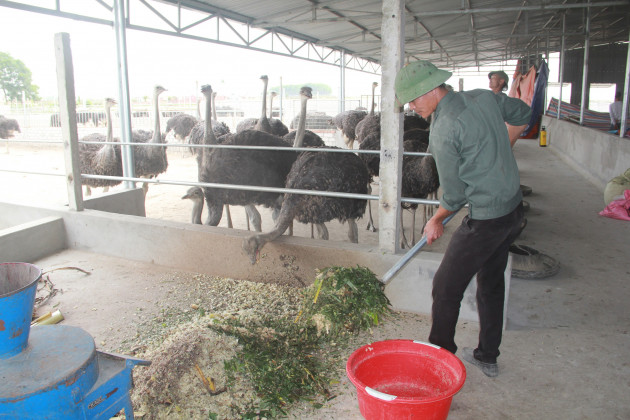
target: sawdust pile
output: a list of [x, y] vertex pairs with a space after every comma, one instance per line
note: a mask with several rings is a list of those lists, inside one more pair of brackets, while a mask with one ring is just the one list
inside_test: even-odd
[[[241, 419], [243, 413], [258, 405], [259, 400], [253, 391], [253, 387], [245, 377], [237, 377], [227, 388], [224, 362], [233, 358], [239, 348], [237, 339], [211, 330], [208, 326], [215, 318], [236, 317], [242, 320], [254, 319], [270, 315], [279, 317], [297, 313], [302, 300], [301, 290], [291, 287], [199, 275], [198, 281], [203, 287], [196, 288], [197, 297], [194, 312], [185, 318], [162, 315], [141, 325], [135, 343], [126, 343], [139, 349], [133, 356], [151, 361], [151, 366], [134, 368], [134, 388], [132, 398], [135, 413], [141, 413], [143, 419]], [[210, 386], [204, 384], [201, 374], [207, 379]]]

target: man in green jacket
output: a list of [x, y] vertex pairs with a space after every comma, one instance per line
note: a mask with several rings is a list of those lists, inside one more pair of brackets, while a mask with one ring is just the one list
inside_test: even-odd
[[444, 84], [452, 73], [437, 68], [429, 61], [416, 61], [400, 69], [395, 81], [396, 96], [401, 104], [409, 103], [410, 108], [426, 119], [432, 115], [429, 142], [429, 148], [436, 162], [442, 191], [438, 210], [425, 226], [425, 235], [429, 245], [443, 234], [442, 220], [468, 204], [468, 214], [454, 233], [433, 280], [432, 326], [428, 341], [455, 353], [457, 349], [454, 339], [461, 301], [465, 290], [473, 276], [477, 274], [477, 302], [480, 326], [479, 342], [476, 349], [463, 348], [463, 358], [478, 367], [488, 376], [498, 376], [497, 359], [502, 336], [505, 287], [504, 273], [507, 263], [510, 245], [519, 233], [523, 216], [522, 198], [518, 168], [509, 141], [519, 136], [529, 121], [531, 110], [523, 101], [481, 89], [457, 93], [448, 91]]

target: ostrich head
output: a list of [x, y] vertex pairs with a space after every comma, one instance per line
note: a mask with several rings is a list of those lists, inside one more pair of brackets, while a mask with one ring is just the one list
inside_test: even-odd
[[117, 104], [117, 101], [114, 99], [109, 97], [105, 99], [105, 106], [107, 107], [111, 107]]
[[207, 99], [210, 96], [208, 95], [212, 95], [213, 93], [211, 86], [212, 85], [204, 85], [201, 87], [201, 91]]
[[260, 78], [262, 80], [265, 82], [268, 82], [268, 76], [266, 75], [261, 75]]
[[244, 239], [242, 243], [242, 248], [247, 255], [252, 265], [255, 265], [258, 261], [260, 257], [260, 250], [266, 242], [261, 240], [260, 235], [253, 235]]
[[311, 88], [307, 86], [303, 86], [300, 90], [300, 94], [301, 96], [305, 96], [309, 99], [312, 99], [312, 88]]
[[378, 82], [373, 82], [372, 86], [373, 90], [374, 88], [375, 90], [378, 85]]
[[166, 91], [168, 90], [166, 89], [160, 85], [156, 85], [154, 88], [154, 94], [157, 96]]
[[278, 95], [277, 92], [273, 91], [271, 92], [270, 93], [271, 97], [274, 98]]

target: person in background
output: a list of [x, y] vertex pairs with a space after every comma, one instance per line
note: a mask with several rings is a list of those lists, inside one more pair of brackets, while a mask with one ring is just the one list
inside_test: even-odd
[[508, 85], [509, 79], [507, 75], [504, 71], [493, 71], [488, 74], [489, 82], [489, 88], [496, 94], [500, 93], [508, 89]]
[[523, 216], [522, 195], [519, 186], [519, 172], [510, 144], [510, 138], [519, 135], [529, 122], [531, 110], [523, 101], [481, 89], [457, 93], [448, 91], [444, 85], [452, 73], [437, 68], [429, 61], [417, 61], [407, 65], [398, 72], [395, 82], [396, 96], [401, 105], [409, 102], [409, 107], [426, 119], [431, 116], [429, 147], [436, 163], [443, 192], [438, 210], [425, 226], [425, 235], [429, 244], [443, 235], [445, 218], [468, 204], [468, 214], [454, 233], [433, 280], [432, 325], [428, 341], [455, 353], [458, 348], [454, 340], [461, 302], [466, 288], [476, 273], [477, 277], [477, 301], [480, 325], [479, 343], [476, 349], [464, 348], [462, 353], [465, 360], [480, 368], [485, 375], [493, 377], [498, 375], [497, 359], [502, 336], [505, 287], [504, 272], [507, 264], [510, 245], [519, 233]]
[[616, 131], [620, 129], [623, 104], [622, 99], [622, 91], [616, 91], [615, 98], [614, 102], [609, 105], [609, 112], [611, 121], [611, 125], [610, 130], [612, 131]]

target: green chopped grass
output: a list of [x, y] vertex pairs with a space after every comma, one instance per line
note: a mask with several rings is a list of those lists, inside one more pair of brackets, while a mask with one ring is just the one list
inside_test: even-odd
[[242, 418], [277, 417], [286, 414], [287, 406], [299, 400], [310, 400], [315, 408], [331, 397], [328, 388], [331, 381], [335, 353], [324, 348], [334, 339], [336, 346], [343, 342], [344, 338], [377, 325], [382, 317], [390, 311], [390, 304], [383, 291], [384, 287], [369, 269], [360, 267], [350, 268], [334, 266], [319, 271], [313, 285], [304, 290], [304, 299], [300, 313], [284, 318], [274, 318], [262, 315], [254, 320], [243, 320], [235, 317], [216, 321], [211, 328], [237, 337], [242, 350], [232, 359], [224, 364], [230, 382], [236, 373], [245, 374], [251, 381], [261, 400], [261, 404], [244, 412], [236, 413]]

